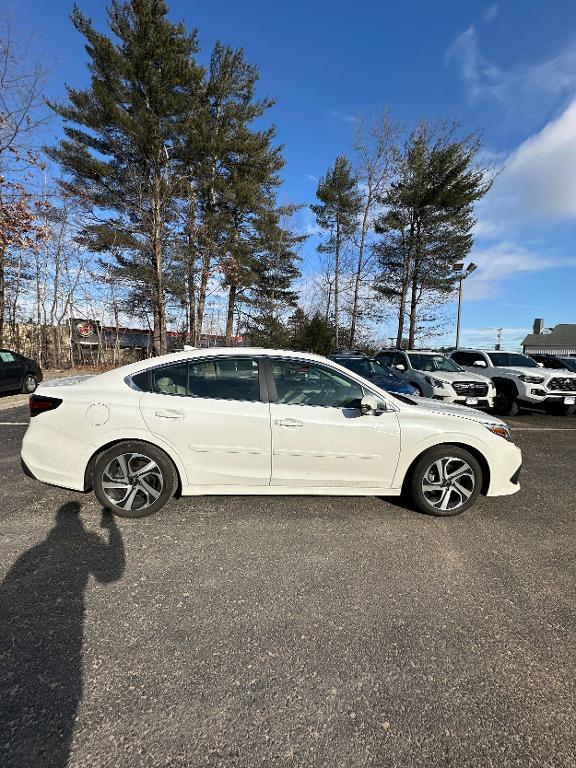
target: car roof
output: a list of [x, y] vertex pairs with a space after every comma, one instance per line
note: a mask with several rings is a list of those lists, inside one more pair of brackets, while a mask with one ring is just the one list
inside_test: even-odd
[[122, 377], [152, 368], [190, 359], [222, 357], [267, 356], [300, 359], [304, 357], [308, 360], [324, 363], [339, 364], [335, 361], [314, 353], [281, 349], [274, 349], [258, 347], [230, 347], [192, 348], [141, 360], [120, 367], [99, 375], [103, 377], [113, 376]]
[[440, 351], [427, 349], [401, 349], [397, 348], [391, 349], [389, 348], [387, 349], [380, 350], [380, 352], [388, 352], [413, 354], [434, 355], [446, 355], [446, 353]]
[[460, 348], [452, 350], [449, 354], [453, 354], [455, 352], [480, 352], [486, 354], [500, 353], [509, 354], [515, 354], [529, 357], [531, 356], [522, 352], [502, 349], [492, 349], [470, 348], [458, 347]]

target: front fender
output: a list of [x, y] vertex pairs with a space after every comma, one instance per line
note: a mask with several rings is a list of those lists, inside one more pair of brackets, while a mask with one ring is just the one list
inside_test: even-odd
[[428, 431], [423, 434], [417, 434], [416, 427], [404, 427], [402, 430], [401, 451], [394, 478], [393, 487], [398, 488], [402, 487], [407, 473], [412, 464], [427, 450], [443, 444], [457, 444], [463, 447], [469, 447], [482, 455], [486, 461], [491, 477], [493, 472], [493, 457], [494, 449], [477, 434], [458, 431]]

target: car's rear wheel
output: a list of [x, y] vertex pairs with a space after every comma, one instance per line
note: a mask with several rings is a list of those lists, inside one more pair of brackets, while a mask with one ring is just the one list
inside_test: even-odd
[[101, 504], [120, 517], [137, 518], [150, 515], [160, 510], [165, 505], [175, 492], [177, 483], [176, 471], [169, 457], [160, 449], [142, 441], [127, 441], [115, 445], [105, 451], [97, 458], [93, 472], [93, 486], [95, 494]]
[[32, 394], [36, 389], [38, 385], [38, 382], [36, 378], [33, 374], [28, 374], [23, 378], [22, 389], [23, 394]]
[[458, 515], [473, 505], [481, 490], [483, 477], [481, 468], [476, 458], [468, 451], [457, 446], [443, 445], [426, 451], [417, 462], [409, 479], [409, 488], [412, 499], [419, 510], [427, 514], [444, 517]]

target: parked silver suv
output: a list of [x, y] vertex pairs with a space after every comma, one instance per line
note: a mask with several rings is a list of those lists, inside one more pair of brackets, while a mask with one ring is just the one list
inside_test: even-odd
[[568, 415], [574, 413], [576, 402], [576, 373], [568, 371], [544, 368], [526, 355], [513, 352], [470, 349], [458, 349], [450, 353], [451, 359], [468, 371], [480, 371], [492, 380], [497, 392], [495, 407], [501, 415], [514, 416], [522, 405], [542, 408], [552, 414]]
[[420, 350], [384, 349], [375, 356], [379, 362], [392, 368], [414, 387], [420, 395], [446, 402], [460, 404], [482, 409], [491, 408], [496, 392], [490, 380], [483, 376], [475, 373], [467, 373], [457, 364], [442, 353]]

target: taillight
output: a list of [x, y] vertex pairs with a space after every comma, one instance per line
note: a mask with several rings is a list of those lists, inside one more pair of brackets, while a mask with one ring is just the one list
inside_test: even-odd
[[34, 417], [42, 413], [56, 409], [62, 402], [62, 399], [32, 394], [29, 399], [29, 404], [30, 416]]

